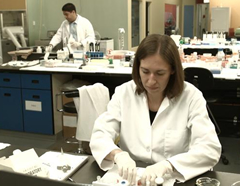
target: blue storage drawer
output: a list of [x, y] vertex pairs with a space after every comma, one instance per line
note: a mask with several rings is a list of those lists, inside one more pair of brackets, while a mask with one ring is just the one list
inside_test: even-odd
[[21, 76], [22, 84], [22, 88], [35, 89], [45, 89], [50, 90], [51, 88], [51, 82], [50, 75], [46, 75], [40, 74], [42, 75], [34, 74], [22, 74]]
[[10, 73], [0, 73], [0, 86], [3, 87], [13, 87], [20, 88], [21, 86], [21, 81], [20, 74]]
[[0, 127], [1, 129], [17, 131], [23, 131], [23, 126], [22, 107], [21, 90], [17, 88], [0, 88]]
[[53, 124], [52, 103], [51, 91], [47, 90], [38, 90], [22, 89], [23, 112], [24, 124], [24, 131], [27, 132], [37, 133], [44, 134], [54, 134]]

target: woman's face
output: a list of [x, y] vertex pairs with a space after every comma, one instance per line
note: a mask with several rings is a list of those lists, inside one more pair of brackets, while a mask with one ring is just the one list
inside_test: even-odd
[[169, 81], [170, 75], [174, 73], [173, 72], [169, 64], [163, 60], [159, 54], [155, 54], [145, 58], [140, 61], [140, 66], [139, 70], [140, 76], [143, 86], [147, 92], [148, 95], [163, 95], [163, 93]]

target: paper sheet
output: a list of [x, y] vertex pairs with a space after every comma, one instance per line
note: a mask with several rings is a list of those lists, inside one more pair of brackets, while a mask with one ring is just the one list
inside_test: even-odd
[[11, 145], [7, 143], [0, 143], [0, 150], [1, 150]]
[[[80, 155], [75, 155], [63, 153], [50, 151], [45, 153], [40, 157], [40, 158], [45, 166], [47, 166], [49, 171], [48, 176], [50, 179], [59, 180], [66, 180], [72, 174], [81, 166], [87, 161], [89, 157], [88, 156]], [[60, 170], [56, 167], [60, 166], [64, 166], [62, 165], [68, 165], [70, 166], [70, 170], [68, 170], [65, 172], [62, 170]]]
[[15, 172], [17, 172], [30, 175], [43, 177], [47, 177], [47, 173], [44, 167], [43, 166], [41, 161], [36, 153], [34, 149], [31, 149], [24, 151], [23, 152], [18, 149], [16, 149], [15, 151], [14, 149], [13, 155], [9, 156], [9, 159], [11, 163], [12, 167]]

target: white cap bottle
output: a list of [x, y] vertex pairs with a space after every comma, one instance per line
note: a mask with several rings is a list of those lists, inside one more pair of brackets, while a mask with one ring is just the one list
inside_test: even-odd
[[38, 53], [42, 53], [42, 48], [39, 46], [38, 45], [36, 52]]

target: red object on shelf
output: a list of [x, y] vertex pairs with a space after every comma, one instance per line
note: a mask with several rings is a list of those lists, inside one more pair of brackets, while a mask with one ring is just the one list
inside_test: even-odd
[[196, 0], [196, 4], [203, 4], [204, 3], [203, 0]]
[[234, 36], [234, 28], [229, 28], [229, 32], [228, 35], [231, 36], [229, 37]]

